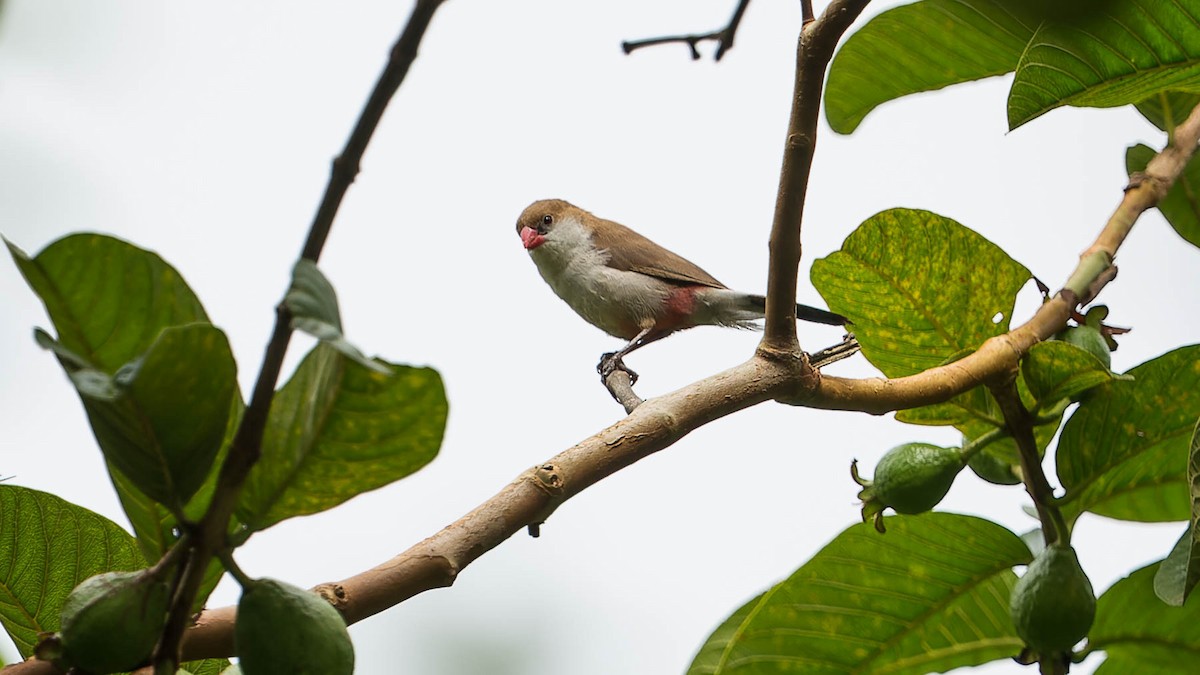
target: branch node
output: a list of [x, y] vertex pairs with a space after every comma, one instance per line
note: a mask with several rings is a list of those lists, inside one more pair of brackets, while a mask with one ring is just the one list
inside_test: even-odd
[[692, 60], [699, 60], [701, 55], [697, 48], [699, 42], [707, 40], [716, 40], [718, 45], [714, 55], [714, 61], [720, 61], [726, 52], [732, 49], [737, 29], [750, 0], [740, 0], [728, 25], [723, 29], [701, 34], [695, 34], [670, 36], [633, 41], [623, 41], [621, 45], [623, 52], [627, 55], [637, 49], [661, 44], [674, 43], [683, 43], [688, 46]]

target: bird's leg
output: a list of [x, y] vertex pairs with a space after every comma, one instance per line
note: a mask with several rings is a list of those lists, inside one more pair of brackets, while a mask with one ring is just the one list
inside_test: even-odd
[[665, 332], [657, 334], [652, 334], [653, 326], [642, 330], [621, 349], [617, 351], [603, 354], [597, 366], [597, 370], [604, 382], [609, 375], [618, 370], [626, 372], [629, 376], [631, 385], [636, 383], [638, 379], [637, 373], [628, 368], [623, 362], [623, 357], [639, 348], [666, 336], [670, 332]]

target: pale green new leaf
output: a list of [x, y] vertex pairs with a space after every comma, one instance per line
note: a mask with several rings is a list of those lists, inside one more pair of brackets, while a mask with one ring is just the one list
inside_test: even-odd
[[791, 576], [733, 614], [704, 645], [689, 672], [698, 675], [801, 673], [820, 675], [863, 673], [920, 675], [1007, 658], [1020, 652], [1022, 645], [1009, 619], [1008, 598], [1016, 579], [1011, 567], [1028, 563], [1031, 555], [1019, 537], [998, 525], [978, 518], [945, 513], [929, 513], [921, 515], [887, 518], [887, 534], [878, 533], [868, 524], [855, 525], [843, 532]]

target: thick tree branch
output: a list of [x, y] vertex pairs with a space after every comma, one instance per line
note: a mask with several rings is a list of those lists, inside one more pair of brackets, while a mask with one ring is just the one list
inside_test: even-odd
[[795, 352], [799, 350], [795, 321], [796, 288], [801, 251], [800, 233], [804, 205], [816, 138], [819, 109], [825, 71], [840, 38], [867, 4], [868, 0], [833, 0], [819, 19], [805, 24], [798, 40], [794, 90], [770, 240], [770, 259], [767, 284], [766, 321], [760, 349], [778, 352]]
[[[523, 474], [486, 502], [433, 536], [383, 564], [342, 581], [323, 585], [316, 589], [336, 604], [349, 624], [367, 618], [421, 592], [450, 585], [467, 565], [526, 526], [541, 524], [563, 502], [606, 477], [670, 445], [704, 424], [767, 400], [779, 392], [790, 389], [803, 374], [802, 361], [757, 358], [666, 395], [644, 402], [625, 418]], [[184, 639], [185, 659], [230, 655], [235, 607], [204, 611]]]
[[684, 43], [688, 45], [693, 60], [698, 60], [701, 56], [697, 48], [697, 43], [708, 40], [718, 40], [718, 46], [714, 56], [714, 61], [719, 61], [728, 50], [732, 49], [737, 30], [750, 0], [739, 0], [738, 4], [731, 19], [725, 28], [707, 33], [663, 37], [633, 41], [626, 41], [622, 43], [622, 49], [626, 55], [638, 49], [661, 44], [676, 43]]
[[1062, 290], [1041, 306], [1029, 321], [1008, 333], [989, 339], [974, 353], [956, 362], [907, 377], [892, 379], [879, 378], [851, 379], [825, 376], [815, 391], [806, 389], [794, 396], [779, 400], [790, 404], [829, 409], [861, 411], [878, 414], [945, 401], [1016, 367], [1019, 359], [1034, 344], [1058, 333], [1081, 301], [1094, 298], [1115, 275], [1111, 262], [1134, 224], [1143, 212], [1156, 206], [1166, 195], [1195, 153], [1200, 137], [1200, 106], [1176, 130], [1174, 142], [1155, 156], [1143, 172], [1132, 176], [1123, 198], [1093, 244], [1081, 254], [1079, 263]]

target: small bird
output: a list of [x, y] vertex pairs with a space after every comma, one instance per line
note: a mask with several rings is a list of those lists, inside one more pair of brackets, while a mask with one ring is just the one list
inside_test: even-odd
[[[638, 375], [624, 366], [622, 357], [673, 332], [701, 325], [714, 325], [747, 328], [756, 327], [752, 322], [765, 316], [765, 297], [731, 290], [700, 267], [618, 223], [598, 217], [561, 199], [535, 201], [522, 212], [516, 224], [517, 232], [544, 280], [582, 318], [606, 333], [629, 341], [621, 350], [604, 354], [597, 368], [603, 378], [617, 369], [628, 372], [634, 383]], [[843, 325], [849, 322], [844, 316], [797, 303], [796, 310], [798, 319], [829, 325]]]

